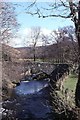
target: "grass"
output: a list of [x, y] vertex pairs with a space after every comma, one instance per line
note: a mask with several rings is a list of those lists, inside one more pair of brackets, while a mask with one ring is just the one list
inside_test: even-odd
[[68, 88], [69, 90], [73, 90], [73, 92], [75, 92], [77, 80], [78, 79], [77, 75], [71, 74], [66, 78], [66, 80], [64, 82], [64, 89]]
[[[60, 97], [61, 98], [68, 103], [69, 105], [74, 106], [75, 106], [75, 92], [77, 80], [78, 79], [77, 75], [71, 74], [68, 76], [67, 76], [63, 83], [64, 88], [62, 93], [61, 89], [60, 91], [57, 91], [57, 92]], [[66, 95], [65, 92], [67, 88], [69, 90], [67, 92], [69, 93], [67, 95], [69, 96], [68, 100], [65, 95]], [[66, 101], [66, 100], [67, 100], [68, 101]]]

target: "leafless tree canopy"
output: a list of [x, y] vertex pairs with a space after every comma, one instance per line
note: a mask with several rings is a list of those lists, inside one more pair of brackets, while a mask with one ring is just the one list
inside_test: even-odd
[[36, 47], [38, 40], [39, 42], [41, 32], [41, 28], [39, 27], [32, 27], [28, 36], [29, 40], [29, 42], [31, 45], [33, 49], [32, 54], [33, 52], [33, 58], [35, 62], [36, 56], [35, 57], [36, 52]]
[[[38, 1], [34, 2], [28, 6], [26, 10], [28, 11], [26, 13], [33, 15], [38, 15], [38, 17], [44, 17], [42, 18], [51, 17], [57, 17], [68, 18], [73, 17], [73, 19], [76, 14], [78, 9], [78, 1], [74, 2], [74, 3], [70, 1], [66, 0], [62, 1], [64, 0], [60, 0], [56, 1], [58, 0], [53, 0], [53, 2], [47, 2], [45, 3], [46, 7], [43, 5], [43, 2], [41, 3], [36, 2]], [[74, 16], [73, 14], [74, 11]]]
[[2, 42], [8, 42], [11, 37], [13, 37], [13, 34], [14, 36], [19, 25], [17, 21], [15, 12], [15, 8], [12, 3], [8, 3], [0, 2], [0, 37], [1, 35], [0, 42], [4, 43]]

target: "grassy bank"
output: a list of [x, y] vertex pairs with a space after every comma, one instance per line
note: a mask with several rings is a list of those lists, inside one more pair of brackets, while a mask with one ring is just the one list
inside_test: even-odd
[[67, 76], [63, 83], [63, 87], [64, 87], [62, 90], [58, 91], [57, 92], [60, 97], [60, 99], [61, 97], [64, 102], [65, 104], [65, 101], [68, 105], [73, 106], [75, 106], [75, 92], [77, 80], [78, 79], [77, 75], [71, 74], [68, 76]]
[[78, 78], [78, 76], [73, 74], [70, 74], [66, 79], [64, 82], [64, 89], [68, 89], [67, 88], [70, 90], [74, 90], [72, 91], [75, 92], [77, 80]]

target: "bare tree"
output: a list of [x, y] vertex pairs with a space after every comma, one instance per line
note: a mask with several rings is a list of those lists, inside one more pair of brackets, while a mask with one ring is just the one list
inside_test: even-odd
[[52, 30], [51, 36], [53, 41], [55, 41], [56, 47], [58, 49], [54, 50], [57, 52], [56, 57], [56, 62], [60, 63], [58, 62], [60, 62], [59, 58], [60, 60], [60, 52], [62, 51], [59, 50], [60, 46], [61, 37], [61, 33], [58, 32], [60, 31], [55, 31], [57, 30], [53, 31]]
[[[47, 7], [44, 7], [41, 3], [42, 7], [41, 7], [36, 3], [38, 2], [33, 2], [33, 5], [32, 3], [29, 7], [28, 5], [27, 11], [26, 13], [33, 15], [38, 15], [39, 19], [41, 16], [42, 18], [53, 17], [57, 17], [66, 18], [64, 19], [70, 18], [74, 23], [75, 28], [75, 32], [78, 43], [78, 54], [79, 58], [78, 56], [79, 68], [79, 73], [78, 80], [76, 88], [75, 97], [76, 104], [79, 108], [80, 106], [80, 0], [76, 1], [70, 0], [65, 1], [67, 0], [61, 1], [63, 0], [56, 1], [58, 0], [54, 0], [54, 1], [48, 4]], [[31, 9], [33, 6], [34, 10]]]
[[42, 47], [43, 45], [42, 50], [42, 58], [44, 62], [47, 58], [48, 56], [48, 51], [47, 47], [50, 43], [49, 44], [50, 37], [51, 36], [42, 34], [41, 36], [42, 42]]
[[8, 2], [4, 3], [6, 2], [0, 2], [0, 43], [8, 43], [10, 39], [11, 38], [15, 35], [16, 31], [17, 30], [19, 25], [17, 21], [15, 12], [15, 8], [12, 3], [6, 3]]
[[73, 27], [71, 26], [65, 26], [67, 27], [60, 28], [56, 31], [52, 31], [51, 36], [53, 41], [55, 41], [56, 47], [58, 49], [56, 49], [58, 62], [67, 62], [74, 63], [77, 57], [78, 52], [77, 54], [77, 50], [76, 46], [77, 48], [77, 43], [75, 39], [74, 34], [75, 33]]
[[35, 63], [36, 57], [36, 46], [38, 41], [40, 37], [40, 31], [41, 33], [40, 27], [32, 27], [30, 33], [30, 35], [31, 45], [33, 49], [32, 53], [33, 51], [33, 57]]
[[2, 52], [1, 55], [2, 53], [2, 58], [3, 58], [1, 62], [3, 62], [2, 65], [2, 72], [3, 70], [2, 79], [2, 90], [4, 91], [2, 91], [4, 95], [4, 98], [7, 94], [7, 92], [9, 87], [13, 87], [12, 81], [14, 78], [12, 77], [15, 77], [11, 75], [13, 75], [13, 67], [14, 69], [13, 65], [14, 66], [13, 62], [17, 60], [16, 59], [18, 56], [17, 51], [13, 51], [15, 50], [7, 45], [4, 44], [10, 44], [8, 43], [12, 40], [10, 39], [16, 36], [15, 35], [18, 29], [19, 24], [18, 24], [15, 11], [15, 8], [12, 3], [6, 2], [0, 2], [0, 44], [2, 44], [2, 47], [0, 52]]

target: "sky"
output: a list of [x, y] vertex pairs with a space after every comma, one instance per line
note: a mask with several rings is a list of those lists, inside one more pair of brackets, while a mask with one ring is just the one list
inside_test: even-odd
[[[16, 7], [16, 11], [18, 23], [20, 23], [20, 27], [18, 33], [18, 35], [19, 37], [13, 40], [12, 45], [16, 47], [20, 47], [24, 46], [24, 39], [26, 39], [26, 37], [29, 33], [30, 28], [36, 26], [34, 27], [38, 26], [41, 27], [42, 30], [44, 34], [49, 35], [52, 30], [56, 30], [61, 27], [72, 25], [73, 27], [73, 23], [70, 19], [56, 18], [49, 18], [51, 17], [46, 18], [42, 19], [44, 18], [39, 18], [36, 16], [32, 16], [28, 14], [25, 13], [25, 10], [24, 10], [29, 3], [27, 2], [18, 2], [20, 3], [16, 3], [20, 5]], [[38, 2], [38, 5], [42, 4], [43, 6], [47, 7], [45, 2], [41, 3]], [[16, 44], [13, 45], [13, 43], [14, 43]], [[16, 4], [15, 1], [14, 4]], [[40, 43], [39, 41], [39, 43], [38, 46]], [[33, 9], [34, 11], [34, 8]]]

